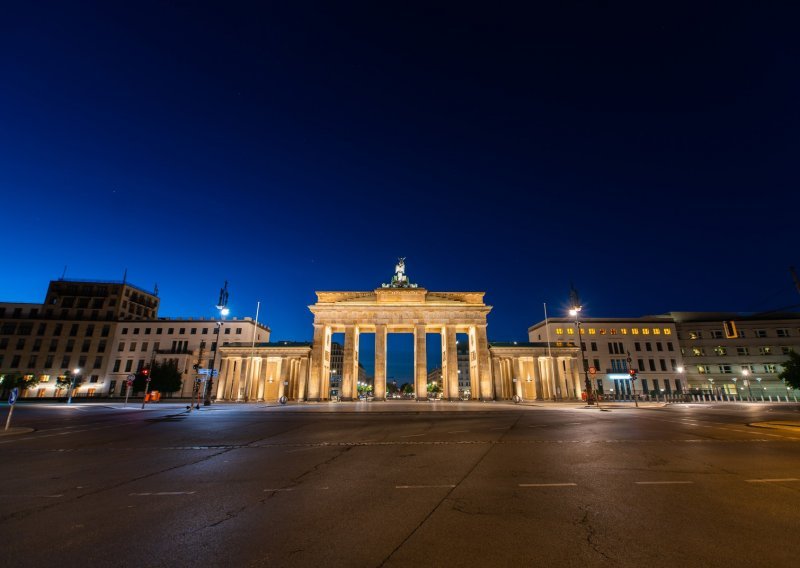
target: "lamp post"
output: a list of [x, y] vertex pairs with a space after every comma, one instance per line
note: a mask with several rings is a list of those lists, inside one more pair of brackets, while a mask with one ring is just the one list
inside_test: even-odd
[[229, 315], [230, 309], [227, 307], [228, 301], [227, 279], [223, 287], [220, 291], [220, 295], [216, 307], [219, 311], [221, 320], [217, 322], [217, 339], [215, 352], [212, 361], [212, 366], [210, 375], [208, 375], [204, 389], [204, 406], [210, 406], [213, 386], [213, 378], [216, 368], [217, 355], [219, 354], [222, 343], [223, 328], [225, 316]]
[[67, 402], [67, 404], [71, 404], [72, 400], [72, 396], [74, 391], [76, 382], [80, 372], [80, 368], [76, 368], [72, 371], [73, 379], [71, 383], [70, 390]]
[[577, 334], [577, 339], [580, 345], [581, 359], [581, 363], [585, 380], [585, 387], [587, 395], [587, 405], [593, 405], [594, 401], [592, 393], [592, 387], [586, 365], [584, 346], [581, 336], [581, 323], [579, 319], [579, 313], [581, 309], [581, 305], [573, 304], [573, 308], [569, 310], [569, 314], [575, 317], [575, 322]]
[[685, 382], [684, 375], [685, 370], [683, 366], [678, 366], [675, 371], [679, 374], [680, 378], [679, 380], [683, 394], [688, 395]]
[[714, 388], [714, 380], [713, 378], [709, 378], [708, 380], [710, 383], [710, 388], [711, 396], [715, 398], [716, 400], [716, 396]]
[[750, 380], [748, 378], [750, 373], [749, 369], [744, 369], [742, 370], [743, 380], [744, 384], [747, 386], [749, 394], [749, 398], [752, 402], [752, 392], [750, 384]]
[[732, 380], [732, 381], [734, 385], [734, 402], [736, 401], [736, 397], [738, 396], [737, 377], [733, 377]]

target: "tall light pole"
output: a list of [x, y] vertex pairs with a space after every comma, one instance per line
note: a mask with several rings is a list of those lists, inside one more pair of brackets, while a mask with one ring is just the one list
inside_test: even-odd
[[750, 384], [749, 376], [750, 372], [749, 369], [744, 369], [742, 370], [743, 380], [748, 389], [749, 395], [749, 399], [752, 400], [752, 392]]
[[[216, 307], [219, 311], [221, 320], [217, 322], [217, 343], [213, 359], [211, 372], [206, 382], [206, 386], [204, 390], [204, 406], [210, 406], [212, 393], [214, 371], [216, 368], [217, 355], [222, 345], [222, 340], [224, 320], [231, 310], [227, 307], [228, 301], [227, 279], [223, 287], [220, 291], [220, 296]], [[220, 364], [221, 367], [221, 359]]]
[[577, 329], [578, 339], [578, 343], [581, 347], [581, 366], [583, 369], [583, 380], [586, 387], [586, 404], [594, 404], [594, 398], [592, 395], [592, 383], [589, 379], [589, 369], [586, 368], [586, 355], [583, 346], [583, 340], [581, 337], [581, 320], [577, 317], [581, 310], [581, 306], [574, 304], [572, 308], [569, 312], [569, 315], [575, 316], [575, 326]]
[[73, 377], [73, 379], [71, 383], [69, 396], [68, 397], [67, 404], [71, 404], [72, 400], [72, 396], [74, 391], [76, 382], [80, 372], [80, 368], [76, 368], [72, 371]]

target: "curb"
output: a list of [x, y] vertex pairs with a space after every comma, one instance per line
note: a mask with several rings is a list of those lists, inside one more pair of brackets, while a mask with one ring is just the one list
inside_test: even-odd
[[26, 434], [34, 431], [34, 428], [22, 427], [13, 427], [8, 430], [0, 430], [0, 437], [3, 437], [17, 435]]
[[783, 421], [779, 422], [762, 422], [748, 423], [747, 425], [751, 427], [770, 429], [775, 429], [795, 432], [800, 433], [800, 421]]

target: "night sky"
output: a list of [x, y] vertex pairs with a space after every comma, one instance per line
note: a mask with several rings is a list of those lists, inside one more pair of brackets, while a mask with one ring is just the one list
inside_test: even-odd
[[702, 3], [682, 9], [675, 3], [551, 2], [549, 7], [388, 2], [340, 3], [138, 3], [35, 2], [6, 5], [0, 23], [0, 187], [4, 232], [0, 269], [0, 300], [41, 302], [50, 279], [67, 278], [122, 279], [149, 289], [158, 282], [162, 316], [212, 316], [221, 284], [228, 279], [232, 316], [254, 316], [257, 300], [275, 339], [310, 340], [314, 290], [370, 290], [390, 280], [398, 256], [404, 256], [410, 280], [436, 291], [486, 290], [490, 340], [525, 340], [527, 327], [542, 319], [545, 301], [551, 316], [564, 315], [571, 282], [579, 290], [588, 316], [639, 316], [675, 310], [762, 311], [800, 304], [788, 267], [800, 264], [797, 233], [800, 137], [797, 10], [770, 4]]

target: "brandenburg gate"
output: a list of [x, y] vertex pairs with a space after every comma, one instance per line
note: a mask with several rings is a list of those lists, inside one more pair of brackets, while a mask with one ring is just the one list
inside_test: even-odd
[[470, 387], [471, 398], [479, 400], [578, 399], [581, 395], [581, 379], [578, 368], [579, 348], [573, 344], [515, 343], [489, 343], [487, 336], [487, 316], [492, 308], [483, 302], [484, 292], [432, 292], [411, 283], [405, 273], [404, 259], [399, 259], [392, 282], [372, 291], [354, 292], [317, 292], [317, 302], [309, 307], [314, 316], [313, 343], [226, 343], [220, 349], [222, 360], [217, 396], [219, 400], [258, 400], [273, 401], [283, 396], [291, 400], [317, 402], [330, 400], [331, 340], [334, 333], [344, 334], [341, 400], [358, 400], [359, 336], [364, 333], [375, 333], [374, 400], [386, 400], [387, 335], [391, 333], [414, 333], [414, 392], [417, 400], [427, 400], [427, 333], [436, 333], [441, 335], [441, 374], [444, 399], [459, 400], [457, 349], [456, 334], [467, 334], [468, 340]]

